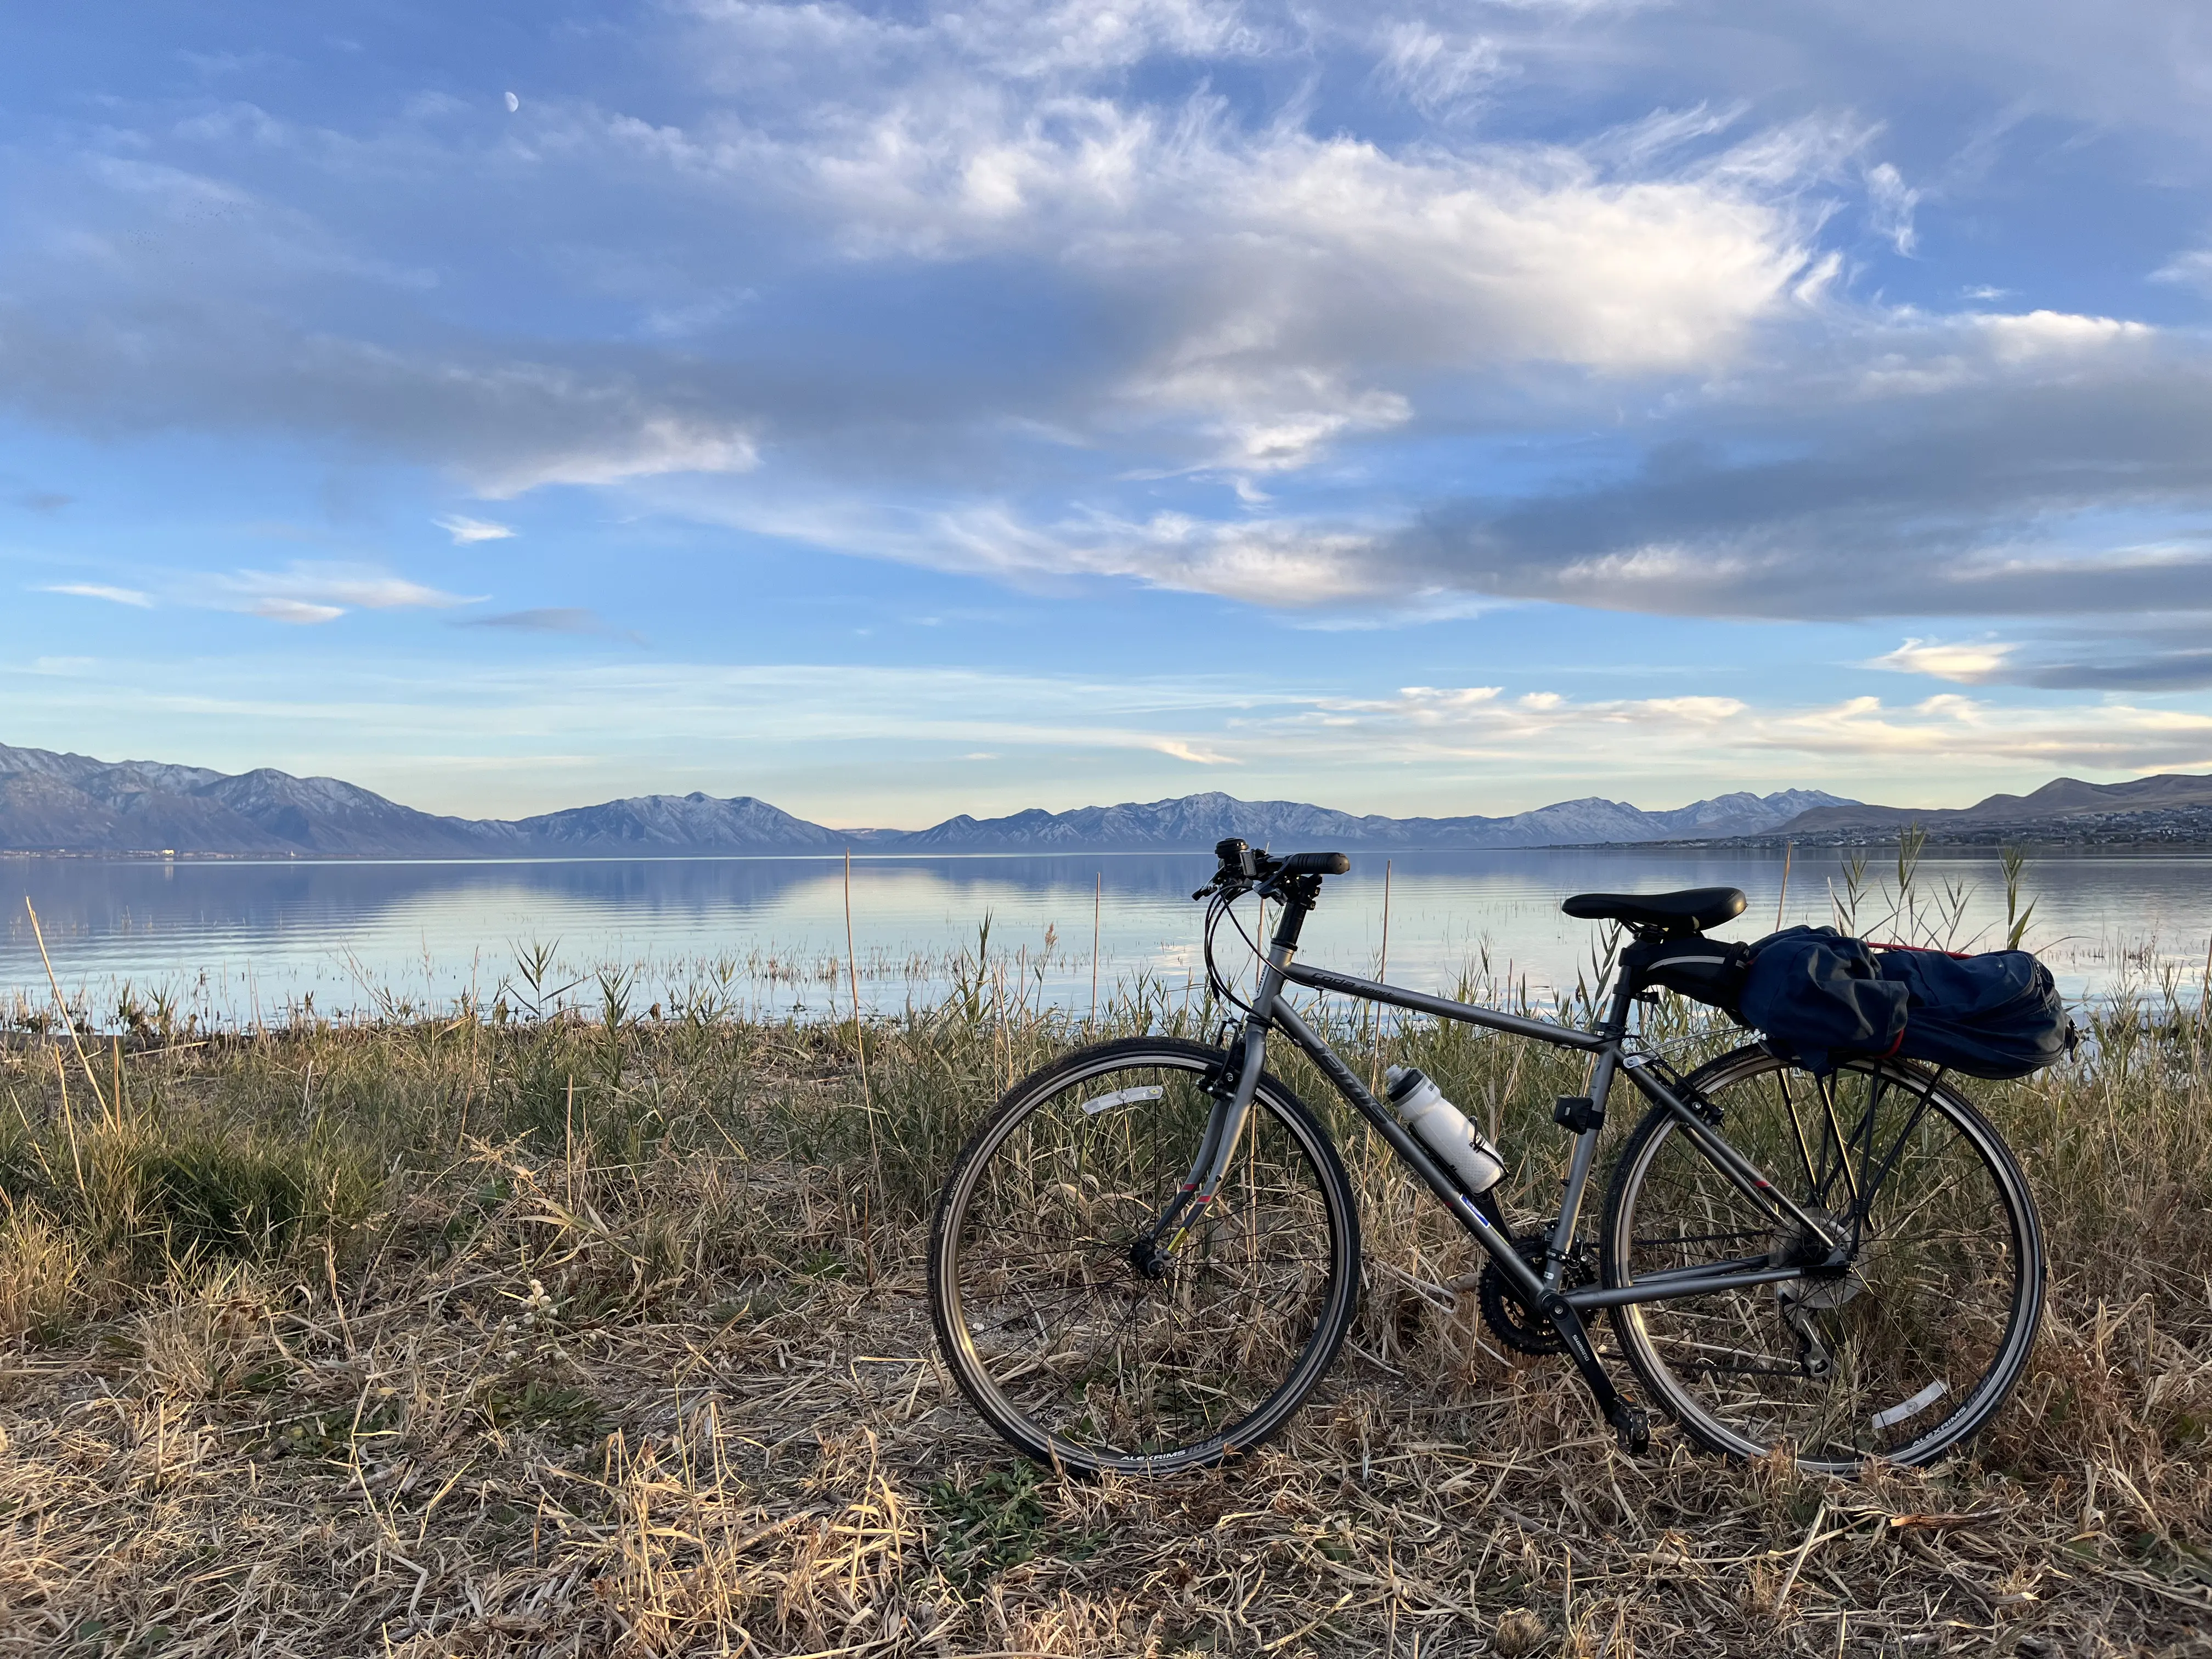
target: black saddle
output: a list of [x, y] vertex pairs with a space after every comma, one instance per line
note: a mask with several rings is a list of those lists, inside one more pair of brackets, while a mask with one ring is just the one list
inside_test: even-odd
[[1560, 906], [1565, 914], [1579, 919], [1617, 921], [1638, 928], [1655, 928], [1668, 933], [1698, 932], [1741, 915], [1747, 905], [1743, 892], [1732, 887], [1711, 887], [1644, 895], [1590, 893], [1571, 896]]

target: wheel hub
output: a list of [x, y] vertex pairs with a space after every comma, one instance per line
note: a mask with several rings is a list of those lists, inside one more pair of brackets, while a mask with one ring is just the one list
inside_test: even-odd
[[1828, 1310], [1843, 1307], [1867, 1288], [1866, 1273], [1875, 1241], [1871, 1231], [1861, 1231], [1857, 1247], [1846, 1264], [1832, 1269], [1826, 1266], [1835, 1249], [1829, 1238], [1851, 1236], [1850, 1222], [1825, 1210], [1813, 1209], [1807, 1212], [1829, 1236], [1826, 1237], [1796, 1223], [1778, 1229], [1770, 1240], [1769, 1261], [1774, 1267], [1800, 1267], [1812, 1271], [1815, 1276], [1777, 1285], [1777, 1293], [1786, 1308]]
[[1159, 1249], [1155, 1240], [1147, 1236], [1137, 1238], [1129, 1248], [1128, 1258], [1133, 1269], [1143, 1279], [1158, 1280], [1167, 1277], [1172, 1267], [1172, 1257]]

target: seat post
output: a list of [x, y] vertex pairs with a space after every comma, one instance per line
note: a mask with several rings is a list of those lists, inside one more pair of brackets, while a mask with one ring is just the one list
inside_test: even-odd
[[1606, 1036], [1617, 1039], [1626, 1034], [1629, 1014], [1637, 994], [1641, 988], [1639, 974], [1624, 963], [1617, 974], [1609, 1011], [1601, 1029]]

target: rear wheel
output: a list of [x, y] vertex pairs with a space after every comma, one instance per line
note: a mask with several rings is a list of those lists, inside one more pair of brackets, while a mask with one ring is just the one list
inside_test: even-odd
[[[1875, 1455], [1905, 1465], [1927, 1463], [1974, 1434], [1996, 1411], [2026, 1365], [2039, 1321], [2044, 1281], [2043, 1245], [2027, 1186], [2008, 1148], [1971, 1105], [1924, 1068], [1901, 1060], [1856, 1060], [1820, 1079], [1754, 1047], [1713, 1060], [1688, 1081], [1723, 1113], [1721, 1134], [1811, 1216], [1856, 1242], [1848, 1268], [1795, 1281], [1615, 1309], [1613, 1317], [1625, 1354], [1651, 1394], [1702, 1443], [1747, 1458], [1784, 1446], [1807, 1467], [1847, 1474]], [[1616, 1287], [1698, 1267], [1781, 1267], [1822, 1261], [1830, 1246], [1753, 1201], [1721, 1174], [1669, 1111], [1656, 1108], [1636, 1129], [1620, 1158], [1609, 1194], [1601, 1254], [1605, 1284]]]
[[1188, 1179], [1224, 1073], [1223, 1051], [1188, 1042], [1141, 1037], [1081, 1049], [1017, 1085], [960, 1156], [933, 1228], [930, 1277], [933, 1312], [944, 1354], [965, 1394], [999, 1433], [1031, 1457], [1077, 1469], [1155, 1473], [1203, 1466], [1249, 1449], [1279, 1431], [1326, 1373], [1353, 1317], [1359, 1244], [1352, 1192], [1334, 1150], [1308, 1110], [1274, 1079], [1263, 1079], [1218, 1194], [1161, 1235], [1158, 1224]]

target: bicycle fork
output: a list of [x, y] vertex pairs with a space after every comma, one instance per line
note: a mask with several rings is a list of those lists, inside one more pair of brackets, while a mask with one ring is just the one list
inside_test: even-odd
[[1214, 1200], [1232, 1158], [1263, 1069], [1265, 1026], [1255, 1017], [1249, 1020], [1241, 1036], [1241, 1060], [1234, 1066], [1235, 1084], [1224, 1096], [1213, 1079], [1214, 1101], [1194, 1163], [1185, 1182], [1152, 1227], [1133, 1247], [1132, 1260], [1149, 1278], [1164, 1275], [1166, 1259]]

